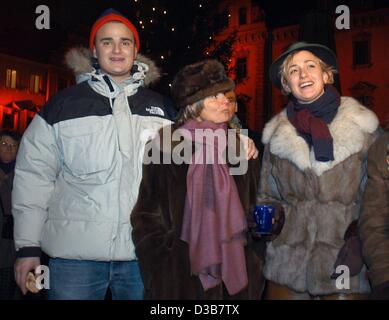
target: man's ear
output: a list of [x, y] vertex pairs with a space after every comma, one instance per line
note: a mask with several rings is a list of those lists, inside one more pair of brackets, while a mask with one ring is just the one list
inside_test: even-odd
[[134, 48], [134, 59], [136, 59], [137, 58], [138, 50], [136, 46]]
[[93, 57], [97, 59], [97, 55], [96, 48], [94, 45], [93, 49], [92, 53], [93, 51]]

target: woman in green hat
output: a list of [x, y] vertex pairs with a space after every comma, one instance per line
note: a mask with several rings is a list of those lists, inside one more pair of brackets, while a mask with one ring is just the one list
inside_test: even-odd
[[264, 272], [267, 281], [265, 299], [364, 299], [370, 291], [366, 275], [366, 268], [362, 261], [358, 228], [361, 198], [365, 186], [366, 176], [366, 157], [368, 148], [377, 137], [378, 121], [376, 115], [351, 97], [341, 97], [336, 89], [332, 84], [337, 67], [336, 55], [327, 47], [317, 44], [298, 42], [289, 47], [270, 67], [270, 78], [274, 85], [290, 98], [286, 108], [267, 123], [263, 132], [262, 140], [265, 146], [257, 204], [267, 201], [277, 201], [285, 209], [285, 224], [279, 236], [267, 245], [266, 261]]

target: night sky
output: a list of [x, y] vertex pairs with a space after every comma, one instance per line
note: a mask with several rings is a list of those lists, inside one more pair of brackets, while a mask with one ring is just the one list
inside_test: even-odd
[[[143, 5], [152, 6], [157, 1], [149, 0], [140, 0], [136, 3], [132, 0], [83, 0], [57, 0], [53, 1], [45, 0], [9, 0], [0, 2], [0, 51], [42, 62], [56, 63], [67, 46], [78, 44], [86, 44], [90, 27], [104, 9], [112, 7], [124, 13], [131, 19], [135, 19], [134, 13], [136, 6]], [[301, 15], [308, 12], [318, 5], [319, 0], [288, 1], [282, 0], [255, 0], [265, 11], [268, 23], [271, 27], [275, 27], [299, 22]], [[45, 4], [50, 8], [51, 30], [36, 30], [35, 25], [35, 20], [37, 16], [34, 9], [41, 4]], [[347, 4], [359, 11], [366, 3], [372, 8], [389, 7], [389, 0], [359, 0], [351, 1], [343, 0], [341, 1], [331, 1], [335, 4]], [[192, 0], [170, 0], [182, 7]], [[141, 33], [141, 40], [145, 37]]]

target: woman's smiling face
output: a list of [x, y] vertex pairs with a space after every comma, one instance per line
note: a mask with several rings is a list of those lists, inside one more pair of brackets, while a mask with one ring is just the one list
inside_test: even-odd
[[320, 97], [324, 92], [324, 87], [329, 78], [328, 74], [324, 72], [319, 62], [319, 58], [310, 52], [303, 50], [294, 55], [286, 70], [287, 74], [287, 80], [288, 84], [286, 89], [291, 92], [296, 99], [304, 103], [309, 103], [314, 101]]

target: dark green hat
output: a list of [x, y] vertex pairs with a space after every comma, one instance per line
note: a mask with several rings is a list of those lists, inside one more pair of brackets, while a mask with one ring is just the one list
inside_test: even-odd
[[270, 72], [270, 79], [275, 86], [280, 89], [282, 88], [281, 82], [281, 78], [279, 72], [282, 64], [289, 54], [296, 52], [304, 50], [308, 51], [312, 53], [322, 60], [322, 61], [331, 66], [337, 70], [338, 68], [337, 63], [337, 59], [335, 53], [330, 49], [324, 45], [304, 42], [297, 42], [292, 44], [288, 49], [275, 60], [270, 67], [269, 74]]

